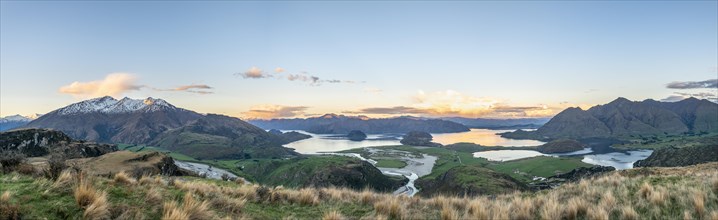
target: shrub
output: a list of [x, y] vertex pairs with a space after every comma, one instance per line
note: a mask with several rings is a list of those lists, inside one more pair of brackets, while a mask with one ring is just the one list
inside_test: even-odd
[[0, 166], [2, 166], [2, 170], [4, 173], [8, 173], [14, 171], [17, 167], [19, 165], [25, 161], [25, 155], [14, 151], [5, 150], [1, 150], [3, 151], [0, 151]]
[[68, 168], [66, 164], [65, 163], [65, 158], [62, 156], [58, 154], [54, 154], [52, 155], [51, 155], [47, 162], [48, 163], [48, 167], [44, 170], [43, 171], [45, 178], [52, 180], [56, 180], [64, 170]]

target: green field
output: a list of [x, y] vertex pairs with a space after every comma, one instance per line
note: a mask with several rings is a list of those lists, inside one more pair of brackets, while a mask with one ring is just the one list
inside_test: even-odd
[[[530, 181], [533, 176], [548, 177], [560, 173], [567, 172], [579, 167], [590, 167], [594, 165], [581, 162], [581, 157], [558, 157], [541, 156], [535, 157], [510, 161], [493, 163], [486, 167], [499, 172], [507, 174], [517, 179], [525, 182]], [[517, 170], [520, 173], [516, 173]]]
[[391, 168], [402, 168], [407, 166], [407, 163], [401, 160], [389, 159], [378, 159], [376, 164], [374, 165], [378, 167]]
[[718, 133], [706, 133], [708, 134], [690, 135], [670, 135], [664, 136], [638, 137], [634, 137], [628, 141], [629, 143], [617, 145], [613, 145], [612, 147], [618, 149], [622, 149], [626, 150], [631, 149], [655, 149], [667, 147], [675, 147], [679, 148], [686, 147], [704, 145], [713, 145], [718, 144]]

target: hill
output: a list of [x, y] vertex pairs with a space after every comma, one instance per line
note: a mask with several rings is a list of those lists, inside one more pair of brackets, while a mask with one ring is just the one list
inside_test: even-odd
[[56, 181], [14, 173], [0, 174], [0, 218], [5, 219], [21, 218], [26, 219], [119, 219], [217, 219], [222, 218], [277, 219], [288, 218], [313, 219], [561, 219], [716, 219], [718, 215], [718, 172], [718, 162], [688, 167], [672, 168], [645, 168], [610, 172], [597, 176], [562, 185], [556, 188], [537, 192], [514, 193], [490, 196], [455, 197], [451, 196], [410, 197], [364, 191], [330, 188], [299, 188], [267, 187], [261, 185], [186, 177], [132, 177], [125, 174], [117, 174], [111, 178], [80, 175], [68, 169]]
[[3, 132], [0, 132], [0, 152], [5, 151], [10, 151], [24, 154], [29, 157], [35, 157], [46, 156], [52, 153], [62, 154], [66, 158], [96, 157], [110, 152], [117, 151], [117, 146], [113, 145], [103, 144], [74, 140], [60, 131], [44, 129], [21, 129]]
[[448, 117], [440, 118], [440, 119], [459, 123], [471, 128], [498, 129], [534, 129], [539, 127], [544, 124], [550, 120], [550, 118], [527, 118], [503, 119], [481, 118]]
[[535, 139], [548, 140], [560, 138], [572, 138], [609, 137], [623, 139], [631, 137], [650, 135], [670, 135], [690, 133], [705, 133], [718, 131], [718, 104], [705, 100], [690, 98], [677, 102], [660, 102], [648, 99], [640, 102], [630, 101], [624, 98], [619, 98], [607, 104], [595, 106], [585, 111], [579, 108], [569, 108], [561, 112], [535, 131], [520, 131], [501, 134], [504, 137], [522, 139]]
[[3, 117], [0, 118], [0, 131], [4, 131], [9, 130], [16, 128], [21, 127], [25, 125], [34, 119], [40, 116], [42, 116], [38, 114], [37, 114], [30, 116], [14, 115]]
[[431, 119], [411, 117], [381, 118], [376, 119], [365, 117], [356, 117], [332, 114], [327, 114], [320, 117], [315, 117], [303, 119], [296, 118], [292, 119], [251, 120], [249, 122], [264, 129], [297, 130], [303, 130], [311, 133], [320, 134], [346, 134], [353, 130], [358, 130], [369, 134], [392, 133], [406, 133], [412, 131], [420, 131], [432, 133], [448, 133], [470, 131], [467, 127], [459, 123], [438, 119]]

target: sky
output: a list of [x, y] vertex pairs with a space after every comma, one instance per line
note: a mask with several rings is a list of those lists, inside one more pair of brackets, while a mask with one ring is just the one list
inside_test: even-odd
[[0, 6], [0, 115], [45, 113], [78, 101], [106, 95], [142, 99], [147, 97], [162, 98], [177, 106], [203, 113], [216, 113], [245, 118], [309, 117], [329, 113], [383, 117], [410, 115], [433, 117], [450, 116], [499, 118], [549, 117], [568, 107], [579, 106], [585, 108], [623, 97], [633, 100], [649, 99], [675, 101], [692, 96], [716, 101], [718, 82], [718, 1], [593, 1], [571, 2], [564, 1], [394, 2], [280, 2], [194, 2], [188, 1], [38, 2], [1, 1]]

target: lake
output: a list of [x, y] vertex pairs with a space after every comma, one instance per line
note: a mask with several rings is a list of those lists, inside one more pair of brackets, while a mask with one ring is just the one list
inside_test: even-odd
[[[611, 166], [617, 169], [627, 169], [632, 168], [635, 161], [647, 158], [653, 152], [650, 150], [645, 150], [622, 152], [615, 152], [611, 149], [607, 151], [594, 152], [590, 147], [579, 151], [559, 154], [543, 154], [537, 151], [525, 150], [510, 150], [510, 146], [537, 146], [543, 144], [544, 142], [532, 140], [517, 140], [500, 137], [498, 133], [508, 132], [513, 130], [502, 130], [472, 129], [468, 132], [454, 133], [432, 134], [434, 141], [443, 144], [450, 144], [462, 142], [474, 143], [486, 146], [506, 146], [508, 150], [501, 150], [480, 152], [474, 153], [474, 157], [480, 157], [495, 161], [507, 161], [543, 155], [550, 156], [578, 156], [583, 155], [583, 162], [596, 165], [607, 166]], [[312, 136], [311, 138], [284, 145], [286, 147], [293, 148], [298, 152], [304, 154], [314, 154], [324, 152], [334, 152], [358, 148], [363, 148], [375, 146], [386, 146], [401, 145], [400, 141], [402, 134], [368, 134], [367, 140], [361, 141], [351, 141], [341, 135], [333, 134], [314, 134], [299, 130], [296, 131], [302, 133]]]
[[445, 145], [463, 142], [473, 143], [485, 146], [536, 146], [544, 144], [544, 142], [533, 140], [520, 140], [504, 138], [496, 134], [500, 133], [511, 132], [515, 130], [500, 130], [478, 129], [471, 129], [468, 132], [452, 133], [432, 134], [434, 142], [436, 142]]

